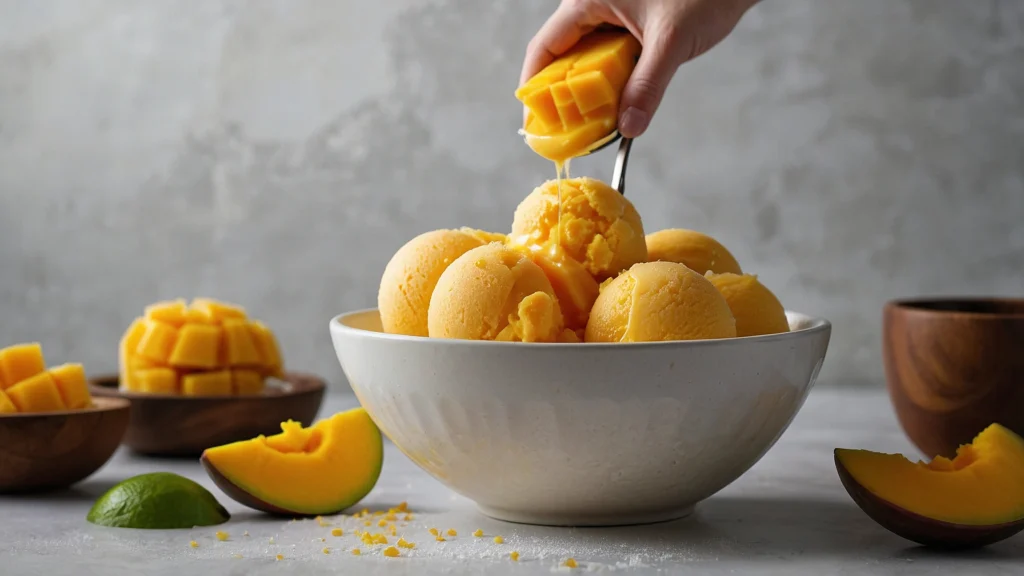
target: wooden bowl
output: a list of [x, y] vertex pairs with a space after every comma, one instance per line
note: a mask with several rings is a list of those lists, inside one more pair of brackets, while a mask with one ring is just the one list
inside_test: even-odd
[[256, 437], [261, 434], [270, 435], [281, 432], [280, 423], [290, 419], [308, 426], [314, 421], [323, 399], [326, 383], [320, 378], [309, 374], [286, 373], [277, 385], [269, 384], [263, 394], [247, 396], [212, 396], [196, 397], [173, 395], [136, 393], [119, 391], [117, 375], [93, 378], [89, 386], [94, 396], [126, 398], [131, 404], [131, 417], [124, 443], [135, 452], [147, 455], [176, 456], [198, 456], [207, 448]]
[[129, 401], [116, 398], [94, 397], [93, 408], [71, 411], [11, 414], [0, 415], [0, 492], [25, 492], [64, 488], [89, 476], [107, 462], [120, 444], [129, 424]]
[[928, 299], [893, 301], [885, 306], [883, 316], [883, 356], [889, 393], [901, 426], [915, 445], [929, 458], [939, 455], [955, 457], [957, 446], [968, 443], [989, 424], [998, 423], [1020, 435], [1024, 435], [1024, 299], [962, 298], [958, 299]]

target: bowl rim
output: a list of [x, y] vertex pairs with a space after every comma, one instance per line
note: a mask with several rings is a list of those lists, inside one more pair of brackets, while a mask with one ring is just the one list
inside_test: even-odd
[[[81, 415], [116, 411], [129, 409], [131, 405], [129, 399], [112, 396], [105, 396], [93, 395], [92, 400], [94, 404], [86, 408], [35, 412], [21, 412], [0, 414], [0, 420], [7, 419], [42, 417], [71, 417]], [[96, 405], [97, 401], [101, 404], [106, 405]]]
[[627, 349], [638, 349], [687, 346], [691, 347], [714, 346], [752, 342], [767, 342], [790, 339], [831, 330], [831, 322], [822, 317], [818, 317], [786, 309], [787, 316], [798, 316], [811, 324], [801, 329], [774, 334], [714, 339], [682, 340], [647, 342], [579, 342], [571, 343], [507, 342], [423, 337], [387, 333], [355, 328], [344, 323], [343, 319], [380, 311], [375, 306], [341, 313], [331, 318], [329, 325], [331, 333], [345, 333], [363, 337], [400, 342], [418, 342], [468, 347], [511, 347], [517, 349], [581, 349], [592, 350], [600, 348]]
[[[957, 316], [980, 320], [1024, 319], [1024, 297], [996, 296], [922, 296], [894, 299], [888, 301], [884, 307], [888, 310], [897, 310], [903, 313], [942, 317], [953, 317]], [[984, 312], [972, 310], [944, 309], [936, 306], [946, 305], [957, 306], [967, 305], [1002, 304], [1021, 308], [1016, 312]]]

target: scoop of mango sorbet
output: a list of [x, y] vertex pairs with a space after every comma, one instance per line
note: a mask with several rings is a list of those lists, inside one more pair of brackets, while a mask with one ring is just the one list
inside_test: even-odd
[[538, 187], [520, 203], [515, 212], [509, 241], [519, 244], [539, 246], [557, 246], [569, 257], [578, 262], [599, 281], [612, 277], [636, 263], [648, 260], [647, 247], [641, 217], [631, 202], [607, 184], [594, 178], [580, 177], [558, 181], [550, 180]]
[[736, 336], [736, 323], [725, 299], [708, 279], [682, 264], [671, 262], [637, 263], [604, 286], [591, 312], [585, 335], [586, 342], [639, 342], [731, 338]]
[[579, 340], [576, 334], [565, 327], [563, 316], [552, 286], [542, 269], [521, 252], [498, 243], [491, 243], [470, 250], [456, 259], [441, 275], [432, 294], [428, 311], [428, 331], [430, 337], [441, 338], [534, 342], [574, 342]]
[[709, 272], [705, 276], [715, 286], [725, 299], [736, 320], [736, 335], [740, 337], [780, 333], [789, 331], [789, 326], [784, 307], [775, 295], [759, 281], [756, 275], [727, 273], [717, 274]]
[[378, 294], [378, 306], [384, 332], [414, 336], [428, 336], [427, 312], [430, 299], [437, 281], [448, 266], [465, 252], [490, 242], [504, 242], [505, 235], [467, 228], [455, 230], [435, 230], [418, 235], [400, 248], [389, 261], [382, 276]]
[[742, 271], [738, 262], [728, 249], [714, 238], [701, 232], [685, 229], [665, 229], [647, 235], [646, 242], [649, 261], [667, 261], [681, 263], [701, 274], [708, 272], [740, 274]]

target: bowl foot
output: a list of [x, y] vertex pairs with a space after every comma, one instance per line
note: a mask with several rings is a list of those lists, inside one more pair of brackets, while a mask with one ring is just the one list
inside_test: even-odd
[[478, 504], [477, 507], [481, 513], [492, 518], [504, 521], [525, 524], [571, 527], [604, 527], [649, 524], [677, 520], [688, 516], [694, 512], [694, 505], [651, 512], [625, 513], [611, 513], [607, 514], [595, 513], [577, 514], [569, 512], [545, 512], [513, 510], [482, 505]]

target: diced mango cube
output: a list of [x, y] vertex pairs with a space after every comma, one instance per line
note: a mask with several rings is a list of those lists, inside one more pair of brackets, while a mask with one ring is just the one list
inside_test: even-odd
[[18, 411], [17, 408], [11, 400], [3, 390], [0, 390], [0, 414], [11, 413], [15, 413]]
[[225, 358], [227, 365], [232, 367], [243, 366], [259, 366], [262, 362], [261, 354], [255, 343], [247, 321], [235, 319], [228, 319], [223, 322], [226, 350]]
[[524, 123], [527, 144], [542, 157], [557, 161], [563, 161], [584, 153], [593, 145], [609, 135], [616, 127], [619, 103], [624, 86], [636, 63], [641, 47], [639, 41], [627, 32], [613, 32], [599, 31], [587, 35], [574, 46], [522, 85], [515, 94], [528, 110]]
[[152, 369], [139, 370], [134, 373], [133, 377], [139, 392], [158, 394], [174, 394], [178, 392], [178, 381], [177, 372], [171, 368], [154, 368]]
[[69, 363], [49, 369], [49, 373], [55, 382], [59, 393], [65, 406], [70, 409], [81, 409], [89, 407], [92, 402], [84, 369], [81, 364]]
[[223, 332], [220, 326], [203, 324], [187, 324], [179, 330], [177, 340], [168, 362], [172, 366], [190, 368], [218, 368], [219, 351]]
[[283, 365], [280, 350], [275, 336], [268, 326], [258, 321], [250, 321], [249, 328], [260, 355], [262, 365], [267, 374], [277, 376], [281, 375]]
[[264, 386], [264, 379], [262, 374], [254, 370], [232, 370], [232, 375], [233, 393], [240, 395], [256, 395], [262, 393]]
[[148, 359], [162, 364], [166, 364], [175, 346], [178, 330], [171, 326], [154, 320], [144, 320], [145, 330], [136, 349], [137, 354]]
[[182, 391], [183, 395], [198, 396], [230, 395], [232, 391], [232, 385], [231, 372], [227, 370], [189, 374], [182, 377]]
[[529, 111], [547, 130], [553, 130], [561, 127], [561, 119], [550, 89], [548, 86], [543, 86], [533, 90], [533, 91], [523, 95], [522, 101]]
[[187, 304], [185, 300], [181, 299], [158, 302], [150, 305], [145, 308], [145, 319], [153, 320], [179, 328], [186, 323]]
[[128, 326], [119, 343], [119, 358], [120, 386], [125, 389], [129, 390], [133, 389], [133, 381], [131, 373], [132, 368], [130, 363], [131, 359], [135, 357], [135, 351], [146, 330], [144, 318], [138, 317]]
[[7, 395], [17, 408], [19, 412], [43, 412], [65, 410], [66, 408], [53, 378], [49, 373], [45, 371], [23, 380], [6, 390]]
[[24, 343], [0, 349], [0, 373], [2, 373], [2, 381], [4, 386], [9, 388], [14, 386], [22, 381], [44, 372], [46, 368], [40, 343]]
[[220, 323], [227, 319], [239, 319], [243, 320], [247, 318], [246, 312], [244, 308], [212, 299], [208, 298], [194, 298], [189, 308], [198, 311], [214, 322]]
[[600, 71], [591, 71], [568, 78], [566, 82], [578, 109], [584, 115], [607, 105], [615, 105], [616, 95], [607, 78]]

